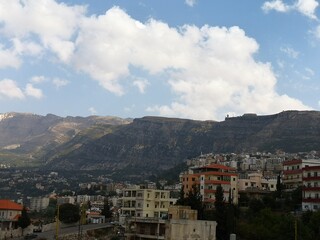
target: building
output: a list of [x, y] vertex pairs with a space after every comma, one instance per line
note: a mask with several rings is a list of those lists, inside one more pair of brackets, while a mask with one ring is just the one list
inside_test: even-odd
[[20, 217], [23, 207], [22, 205], [16, 203], [9, 200], [0, 200], [0, 230], [13, 229], [17, 228], [18, 227], [17, 224], [18, 218]]
[[215, 199], [215, 194], [217, 186], [221, 185], [224, 191], [224, 198], [227, 200], [231, 200], [234, 204], [238, 204], [238, 174], [236, 173], [236, 169], [224, 165], [218, 164], [212, 164], [202, 167], [196, 167], [190, 168], [188, 172], [180, 174], [180, 181], [182, 184], [185, 194], [186, 194], [194, 187], [192, 186], [197, 186], [200, 191], [203, 201], [208, 207], [212, 207]]
[[142, 187], [135, 187], [131, 189], [124, 189], [123, 196], [120, 200], [121, 204], [121, 213], [122, 215], [138, 217], [154, 218], [159, 218], [167, 216], [169, 206], [175, 203], [175, 199], [170, 199], [170, 191], [165, 190], [151, 189], [146, 189]]
[[247, 174], [247, 177], [238, 179], [238, 185], [239, 191], [243, 191], [247, 189], [253, 188], [261, 190], [276, 191], [277, 178], [265, 178], [261, 172], [253, 172], [255, 173], [251, 173]]
[[303, 185], [302, 178], [302, 170], [304, 167], [311, 166], [315, 166], [320, 165], [320, 160], [318, 159], [291, 159], [293, 160], [284, 161], [283, 164], [283, 171], [282, 182], [287, 190], [292, 190]]
[[149, 240], [153, 239], [174, 240], [197, 239], [201, 239], [216, 240], [216, 227], [217, 223], [213, 221], [209, 221], [197, 220], [197, 210], [193, 210], [188, 206], [170, 206], [168, 210], [168, 219], [138, 217], [130, 218], [127, 225], [125, 235], [125, 239], [129, 240], [138, 239]]
[[302, 179], [303, 183], [302, 192], [302, 210], [305, 211], [309, 210], [314, 211], [319, 210], [320, 208], [320, 165], [316, 166], [307, 166], [302, 169], [303, 175]]
[[166, 224], [165, 240], [176, 240], [195, 239], [199, 239], [216, 240], [216, 228], [217, 224], [215, 221], [197, 220], [197, 210], [193, 210], [188, 206], [171, 206], [169, 209], [169, 219]]
[[46, 209], [49, 205], [49, 198], [45, 197], [34, 197], [30, 199], [30, 209], [31, 211], [35, 211], [40, 212], [42, 210]]

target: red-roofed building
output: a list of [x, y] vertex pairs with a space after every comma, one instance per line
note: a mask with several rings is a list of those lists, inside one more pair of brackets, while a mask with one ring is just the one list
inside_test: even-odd
[[320, 160], [318, 159], [291, 159], [293, 160], [288, 160], [284, 162], [283, 163], [283, 172], [282, 181], [285, 186], [287, 190], [293, 190], [303, 185], [302, 174], [303, 173], [302, 169], [306, 167], [313, 166], [319, 166], [320, 164]]
[[203, 201], [209, 206], [213, 204], [215, 199], [215, 194], [217, 186], [221, 185], [224, 191], [225, 200], [231, 199], [233, 203], [238, 204], [238, 188], [237, 184], [238, 180], [238, 174], [236, 173], [236, 169], [220, 164], [211, 164], [206, 166], [193, 168], [189, 169], [189, 171], [181, 174], [180, 179], [186, 195], [191, 190], [193, 185], [195, 185], [199, 188]]
[[17, 228], [17, 223], [18, 219], [21, 214], [23, 207], [23, 206], [12, 201], [8, 200], [1, 200], [0, 198], [0, 230], [11, 229], [13, 229]]

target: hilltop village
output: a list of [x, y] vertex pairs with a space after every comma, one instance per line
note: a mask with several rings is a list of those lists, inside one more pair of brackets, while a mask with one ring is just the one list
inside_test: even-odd
[[[320, 207], [320, 153], [315, 151], [304, 153], [289, 154], [280, 151], [275, 154], [268, 153], [232, 154], [202, 154], [196, 158], [185, 160], [185, 170], [177, 174], [175, 182], [164, 178], [153, 181], [146, 179], [140, 182], [121, 181], [117, 182], [111, 179], [109, 175], [102, 172], [93, 174], [89, 172], [47, 172], [13, 169], [2, 165], [0, 185], [1, 196], [0, 205], [1, 226], [0, 239], [4, 239], [9, 233], [19, 235], [17, 220], [24, 206], [33, 220], [32, 224], [28, 227], [28, 231], [32, 232], [40, 221], [42, 230], [42, 225], [51, 224], [56, 221], [54, 209], [64, 204], [71, 204], [85, 207], [82, 222], [88, 224], [116, 223], [118, 239], [134, 239], [138, 236], [142, 239], [154, 239], [155, 235], [163, 239], [176, 239], [182, 232], [184, 236], [197, 236], [201, 239], [217, 239], [219, 221], [216, 216], [210, 217], [208, 213], [217, 211], [217, 192], [220, 187], [222, 195], [222, 203], [243, 208], [250, 208], [253, 201], [257, 201], [266, 205], [271, 202], [263, 202], [269, 195], [274, 198], [273, 204], [284, 204], [281, 209], [296, 214], [317, 211]], [[192, 196], [201, 204], [200, 208], [189, 201]], [[236, 231], [234, 225], [228, 233], [232, 237], [236, 237]], [[294, 198], [295, 193], [298, 197]]]

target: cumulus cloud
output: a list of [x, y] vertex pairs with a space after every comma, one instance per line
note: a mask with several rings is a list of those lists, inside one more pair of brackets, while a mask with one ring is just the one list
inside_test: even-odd
[[316, 0], [297, 0], [294, 4], [290, 5], [286, 4], [281, 0], [275, 0], [271, 1], [267, 1], [262, 5], [262, 9], [266, 12], [273, 10], [280, 12], [287, 12], [293, 10], [297, 11], [306, 16], [312, 19], [316, 20], [317, 18], [316, 14], [315, 13], [317, 8], [319, 4]]
[[285, 4], [282, 0], [276, 0], [272, 1], [268, 1], [263, 4], [262, 8], [265, 12], [269, 12], [269, 11], [273, 10], [281, 12], [286, 12], [290, 10], [290, 6]]
[[315, 0], [298, 0], [298, 1], [295, 5], [296, 9], [301, 13], [307, 16], [312, 19], [317, 19], [317, 16], [315, 14], [316, 8], [318, 7], [319, 3]]
[[4, 79], [0, 81], [0, 97], [4, 97], [14, 99], [24, 99], [25, 96], [24, 96], [23, 92], [18, 86], [16, 82], [10, 79]]
[[0, 22], [2, 22], [2, 28], [0, 28], [0, 33], [12, 39], [22, 39], [24, 41], [16, 42], [20, 44], [19, 48], [33, 53], [40, 51], [39, 44], [30, 41], [32, 35], [36, 35], [40, 38], [40, 42], [43, 47], [52, 51], [56, 54], [61, 61], [67, 62], [72, 53], [74, 44], [71, 40], [73, 34], [76, 30], [81, 19], [84, 15], [86, 8], [82, 6], [71, 6], [52, 0], [37, 0], [39, 1], [27, 0], [23, 1], [17, 0], [12, 0], [8, 1], [4, 0], [0, 0]]
[[[241, 113], [245, 112], [270, 113], [287, 109], [309, 109], [303, 103], [286, 95], [281, 95], [276, 92], [276, 79], [270, 64], [256, 61], [254, 56], [258, 51], [260, 45], [252, 38], [248, 37], [242, 29], [236, 26], [228, 28], [207, 26], [199, 27], [187, 25], [178, 28], [174, 28], [163, 22], [151, 19], [143, 23], [134, 19], [118, 7], [111, 8], [105, 14], [99, 15], [85, 16], [86, 10], [83, 6], [70, 6], [53, 0], [25, 1], [14, 0], [8, 1], [0, 0], [0, 33], [10, 39], [19, 39], [14, 41], [13, 52], [8, 51], [8, 55], [13, 56], [11, 66], [19, 66], [18, 54], [41, 54], [43, 49], [56, 55], [60, 62], [88, 75], [99, 83], [105, 89], [117, 95], [125, 94], [124, 83], [132, 75], [132, 69], [137, 68], [150, 75], [150, 85], [153, 76], [165, 76], [165, 81], [175, 99], [171, 104], [151, 106], [147, 109], [163, 115], [185, 117], [197, 119], [221, 119], [227, 113]], [[133, 85], [138, 87], [141, 92], [145, 92], [148, 82], [134, 80]], [[56, 79], [52, 82], [58, 87], [66, 85], [68, 81]], [[40, 96], [41, 92], [30, 84], [28, 92]], [[9, 49], [0, 49], [0, 59], [5, 59], [1, 54]], [[34, 34], [38, 40], [34, 40]]]
[[10, 49], [5, 49], [3, 45], [0, 44], [0, 69], [10, 67], [17, 68], [21, 65], [21, 61], [14, 51]]
[[28, 83], [26, 86], [25, 93], [27, 96], [35, 97], [33, 98], [41, 99], [43, 97], [43, 93], [41, 89], [37, 88], [35, 88], [32, 84]]
[[145, 90], [147, 86], [148, 85], [150, 84], [148, 80], [144, 79], [137, 79], [139, 80], [135, 80], [133, 83], [133, 85], [137, 87], [139, 89], [140, 93], [145, 93]]
[[57, 87], [55, 88], [60, 88], [69, 84], [69, 81], [65, 80], [66, 79], [54, 78], [52, 81], [52, 83]]
[[46, 81], [46, 78], [43, 76], [33, 76], [30, 81], [32, 82], [30, 83], [38, 84], [42, 83]]
[[185, 2], [188, 6], [192, 7], [196, 4], [196, 0], [185, 0]]

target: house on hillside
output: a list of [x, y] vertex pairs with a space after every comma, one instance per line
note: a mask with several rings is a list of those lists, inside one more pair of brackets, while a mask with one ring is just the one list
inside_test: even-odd
[[15, 229], [18, 227], [17, 224], [18, 218], [20, 217], [23, 207], [23, 206], [12, 201], [8, 200], [1, 200], [0, 198], [0, 230], [4, 230]]

